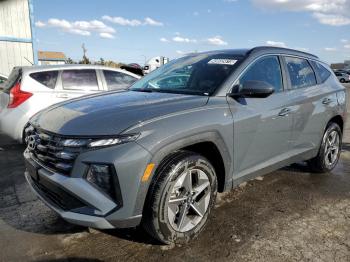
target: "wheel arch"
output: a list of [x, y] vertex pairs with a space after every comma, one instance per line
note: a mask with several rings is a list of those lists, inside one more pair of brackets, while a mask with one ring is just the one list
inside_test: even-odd
[[232, 166], [233, 161], [229, 151], [221, 136], [216, 132], [206, 132], [175, 141], [163, 147], [156, 152], [153, 157], [152, 162], [157, 164], [152, 176], [153, 179], [155, 173], [158, 171], [161, 166], [161, 164], [165, 161], [167, 156], [177, 151], [183, 150], [188, 151], [194, 152], [200, 154], [209, 160], [213, 166], [217, 175], [219, 184], [217, 185], [219, 186], [218, 191], [221, 192], [225, 191], [232, 178], [229, 174], [231, 174]]
[[337, 116], [333, 116], [328, 122], [326, 127], [327, 129], [327, 127], [330, 123], [334, 123], [338, 124], [342, 132], [344, 132], [344, 121], [342, 116], [340, 115], [335, 115]]
[[[156, 177], [155, 174], [161, 169], [163, 165], [172, 154], [178, 151], [184, 150], [194, 152], [202, 155], [208, 159], [214, 167], [218, 181], [218, 192], [222, 192], [232, 188], [232, 181], [233, 159], [221, 136], [216, 132], [205, 132], [178, 140], [164, 146], [154, 153], [150, 162], [155, 164], [154, 168], [150, 177], [146, 183], [142, 183], [142, 187], [140, 189], [135, 209], [135, 214], [141, 214], [145, 205], [145, 201], [149, 197], [150, 186]], [[209, 154], [213, 152], [215, 154]]]

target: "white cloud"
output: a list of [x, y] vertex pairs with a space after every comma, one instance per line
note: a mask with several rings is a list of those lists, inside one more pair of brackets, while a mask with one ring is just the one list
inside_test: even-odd
[[178, 36], [176, 36], [171, 39], [175, 42], [186, 43], [196, 43], [197, 41], [196, 39], [192, 39], [184, 37]]
[[221, 36], [213, 36], [215, 37], [208, 38], [206, 41], [207, 43], [211, 45], [222, 46], [228, 45], [228, 43], [227, 42], [223, 40]]
[[324, 50], [327, 51], [332, 52], [337, 51], [337, 48], [333, 47], [325, 47]]
[[188, 52], [185, 52], [181, 50], [177, 50], [176, 53], [182, 55], [186, 54]]
[[131, 20], [123, 18], [124, 17], [111, 17], [106, 15], [102, 17], [102, 19], [119, 25], [126, 26], [138, 26], [142, 25], [142, 22], [140, 20], [134, 19]]
[[85, 36], [90, 36], [92, 32], [103, 33], [111, 35], [115, 33], [115, 29], [106, 25], [102, 22], [98, 20], [86, 21], [76, 21], [72, 22], [62, 19], [50, 18], [47, 23], [47, 26], [58, 28], [68, 33], [80, 35]]
[[230, 3], [237, 2], [239, 0], [224, 0], [224, 2]]
[[322, 24], [336, 26], [340, 26], [349, 25], [350, 23], [350, 17], [346, 17], [342, 15], [333, 14], [315, 13], [314, 12], [313, 17], [317, 18], [320, 23]]
[[349, 40], [345, 39], [341, 39], [340, 42], [344, 43], [348, 43]]
[[45, 23], [41, 21], [37, 21], [36, 23], [35, 21], [35, 26], [41, 28], [46, 26], [46, 24]]
[[121, 17], [112, 17], [107, 15], [103, 15], [105, 16], [102, 16], [102, 19], [109, 22], [123, 26], [132, 26], [132, 27], [145, 25], [156, 26], [163, 26], [163, 23], [155, 20], [149, 17], [146, 17], [143, 21], [136, 19], [128, 19]]
[[307, 12], [311, 12], [314, 18], [318, 20], [322, 24], [334, 26], [342, 26], [350, 24], [350, 0], [285, 0], [251, 0], [254, 4], [264, 9], [270, 10], [275, 9], [284, 11]]
[[166, 38], [163, 37], [159, 39], [161, 40], [159, 41], [164, 42], [171, 42]]
[[288, 46], [283, 42], [268, 40], [267, 42], [266, 40], [266, 45], [280, 47], [286, 48]]
[[115, 38], [114, 35], [113, 35], [109, 33], [101, 33], [99, 34], [101, 38], [110, 39], [114, 39]]
[[346, 45], [344, 45], [344, 48], [349, 49], [350, 49], [350, 44]]
[[146, 17], [144, 20], [144, 25], [159, 26], [163, 26], [163, 23], [155, 20], [149, 17]]
[[194, 11], [193, 14], [195, 16], [199, 16], [199, 12], [198, 11]]

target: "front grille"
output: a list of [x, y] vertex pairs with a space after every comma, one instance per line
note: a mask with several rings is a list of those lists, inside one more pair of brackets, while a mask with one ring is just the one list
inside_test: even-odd
[[31, 157], [42, 166], [50, 171], [59, 173], [64, 175], [69, 176], [74, 164], [75, 159], [81, 152], [83, 148], [79, 147], [65, 147], [61, 145], [62, 137], [45, 132], [34, 128], [31, 126], [26, 129], [25, 134], [27, 146], [28, 151], [31, 153]]

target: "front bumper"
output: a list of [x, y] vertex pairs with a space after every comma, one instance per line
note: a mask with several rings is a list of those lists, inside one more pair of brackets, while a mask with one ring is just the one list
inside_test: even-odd
[[[144, 190], [141, 190], [142, 186], [141, 178], [144, 170], [151, 156], [147, 151], [135, 143], [128, 143], [122, 145], [85, 152], [78, 156], [75, 162], [71, 176], [67, 176], [57, 173], [51, 171], [42, 166], [32, 158], [30, 152], [26, 150], [24, 154], [26, 165], [25, 177], [31, 188], [46, 205], [59, 214], [62, 218], [71, 223], [100, 229], [121, 228], [134, 227], [141, 223], [142, 213], [138, 203], [143, 203], [145, 197]], [[118, 177], [123, 204], [119, 206], [103, 192], [88, 182], [83, 178], [87, 167], [87, 163], [101, 163], [103, 158], [103, 163], [108, 163], [114, 165]]]

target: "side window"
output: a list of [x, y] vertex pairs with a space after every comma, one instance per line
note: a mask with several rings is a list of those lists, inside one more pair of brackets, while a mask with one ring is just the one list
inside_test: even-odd
[[98, 90], [98, 86], [96, 72], [94, 69], [85, 69], [81, 70], [64, 70], [62, 73], [62, 81], [63, 89], [70, 90]]
[[298, 58], [290, 57], [285, 57], [288, 72], [289, 72], [290, 79], [291, 81], [292, 89], [304, 88], [309, 86], [316, 85], [316, 77], [314, 72], [311, 66], [307, 60]]
[[319, 62], [311, 61], [312, 64], [314, 68], [317, 72], [319, 76], [322, 83], [326, 81], [329, 77], [331, 74], [331, 72], [325, 67], [320, 63]]
[[44, 72], [31, 73], [30, 76], [30, 77], [43, 85], [51, 89], [53, 89], [55, 88], [58, 75], [58, 71], [48, 71]]
[[268, 56], [263, 58], [262, 58], [255, 62], [243, 75], [239, 80], [239, 84], [242, 85], [247, 81], [262, 81], [267, 83], [271, 85], [275, 88], [275, 93], [283, 91], [283, 84], [282, 77], [281, 68], [279, 60], [277, 56]]
[[108, 89], [109, 90], [113, 90], [124, 89], [130, 86], [135, 82], [138, 80], [138, 79], [131, 76], [127, 74], [115, 71], [105, 70], [103, 70], [104, 75], [107, 83]]
[[342, 74], [341, 73], [337, 73], [336, 71], [335, 75], [338, 76], [342, 76]]

